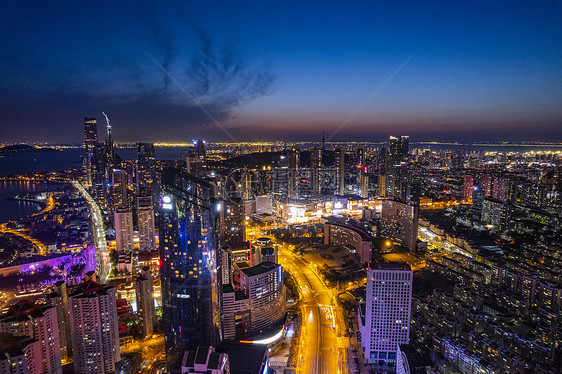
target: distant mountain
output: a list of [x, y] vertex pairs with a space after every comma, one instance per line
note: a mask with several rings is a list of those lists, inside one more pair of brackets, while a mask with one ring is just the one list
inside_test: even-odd
[[47, 147], [39, 148], [34, 147], [29, 145], [21, 144], [16, 144], [18, 145], [13, 145], [5, 146], [0, 148], [0, 156], [5, 156], [13, 153], [26, 152], [49, 152], [56, 151], [55, 149]]

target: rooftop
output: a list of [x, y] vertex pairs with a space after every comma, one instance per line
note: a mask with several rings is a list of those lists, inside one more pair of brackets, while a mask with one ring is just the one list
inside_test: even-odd
[[253, 277], [262, 274], [269, 272], [275, 269], [280, 265], [274, 263], [270, 261], [266, 261], [255, 266], [240, 270], [242, 272], [249, 277]]

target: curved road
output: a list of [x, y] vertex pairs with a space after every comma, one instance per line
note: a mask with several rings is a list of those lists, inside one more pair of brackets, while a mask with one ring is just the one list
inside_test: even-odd
[[299, 364], [299, 373], [340, 373], [345, 372], [345, 365], [341, 364], [344, 358], [341, 357], [333, 317], [334, 309], [332, 292], [321, 280], [311, 267], [290, 251], [282, 250], [280, 254], [280, 264], [294, 276], [303, 296], [302, 305], [303, 330], [301, 334], [304, 341], [300, 351]]
[[109, 256], [107, 248], [107, 243], [105, 237], [105, 231], [103, 219], [103, 215], [100, 208], [90, 195], [78, 181], [71, 181], [72, 185], [76, 188], [89, 205], [93, 227], [92, 232], [96, 249], [97, 263], [96, 271], [100, 279], [100, 283], [105, 283], [107, 279], [109, 271]]

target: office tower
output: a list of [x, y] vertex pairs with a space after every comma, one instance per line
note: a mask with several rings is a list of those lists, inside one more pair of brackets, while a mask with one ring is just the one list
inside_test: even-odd
[[232, 283], [232, 251], [230, 246], [226, 245], [221, 248], [222, 254], [221, 253], [222, 263], [221, 267], [222, 275], [221, 273], [222, 284], [228, 284]]
[[109, 170], [116, 165], [116, 160], [115, 153], [112, 136], [112, 127], [109, 119], [107, 115], [102, 112], [106, 120], [106, 125], [107, 137], [105, 143], [105, 153], [106, 169]]
[[53, 292], [46, 296], [51, 305], [56, 308], [58, 325], [59, 336], [61, 356], [63, 361], [64, 362], [72, 358], [72, 345], [70, 333], [70, 322], [69, 317], [67, 284], [63, 281], [58, 281], [53, 288]]
[[138, 160], [141, 161], [154, 161], [155, 159], [155, 151], [154, 144], [152, 143], [138, 143], [137, 146], [138, 156]]
[[193, 141], [194, 148], [189, 152], [186, 160], [188, 169], [188, 173], [192, 174], [198, 177], [202, 178], [206, 177], [207, 173], [206, 145], [204, 140], [198, 139]]
[[106, 162], [105, 158], [106, 154], [105, 152], [106, 146], [102, 143], [96, 143], [94, 146], [94, 152], [92, 168], [92, 194], [94, 199], [104, 207], [107, 203], [106, 171]]
[[472, 175], [465, 175], [463, 181], [463, 200], [469, 204], [471, 204], [473, 199], [474, 185], [474, 179]]
[[409, 136], [401, 136], [397, 137], [391, 136], [390, 138], [386, 169], [386, 173], [387, 177], [386, 181], [387, 191], [387, 196], [391, 196], [400, 201], [406, 201], [407, 196], [408, 170], [409, 140]]
[[153, 143], [137, 143], [138, 159], [136, 165], [136, 190], [139, 195], [152, 195], [153, 189], [153, 170], [155, 155], [154, 147]]
[[480, 186], [483, 191], [484, 195], [484, 197], [489, 197], [491, 196], [492, 186], [492, 179], [490, 175], [486, 173], [480, 175], [480, 179], [479, 182]]
[[161, 277], [163, 318], [168, 366], [174, 366], [186, 349], [192, 349], [202, 344], [215, 344], [221, 341], [221, 283], [222, 264], [218, 236], [220, 211], [223, 206], [214, 198], [214, 184], [177, 169], [164, 169], [162, 176], [162, 195], [160, 199], [160, 257], [162, 264], [160, 271]]
[[255, 335], [267, 330], [280, 322], [285, 317], [285, 292], [283, 280], [282, 267], [272, 262], [264, 262], [252, 267], [240, 270], [240, 283], [241, 291], [250, 299], [251, 317], [250, 334]]
[[153, 293], [154, 293], [153, 286], [153, 278], [149, 267], [144, 267], [136, 278], [134, 283], [136, 295], [137, 312], [139, 323], [139, 329], [143, 337], [147, 338], [152, 336], [154, 330], [155, 312]]
[[128, 176], [126, 171], [121, 169], [114, 169], [111, 173], [112, 182], [111, 185], [111, 201], [113, 210], [122, 209], [129, 209], [128, 188]]
[[336, 153], [335, 157], [335, 161], [337, 172], [337, 195], [344, 195], [345, 179], [345, 153], [344, 149], [340, 147], [336, 147], [335, 152]]
[[77, 286], [68, 298], [71, 327], [72, 347], [74, 363], [74, 373], [79, 374], [93, 373], [98, 374], [113, 373], [116, 369], [116, 363], [121, 361], [115, 288], [98, 284], [93, 281], [86, 281]]
[[115, 232], [117, 251], [121, 252], [124, 251], [131, 252], [134, 248], [133, 225], [132, 211], [124, 209], [119, 209], [114, 212]]
[[373, 364], [386, 364], [395, 365], [400, 344], [408, 344], [411, 308], [413, 272], [406, 263], [384, 263], [375, 265], [367, 271], [365, 323], [360, 328], [363, 352], [367, 362]]
[[229, 198], [222, 201], [223, 207], [220, 213], [221, 223], [220, 225], [221, 243], [228, 245], [233, 245], [242, 243], [246, 240], [245, 233], [246, 226], [245, 218], [246, 218], [244, 202], [241, 198], [232, 197], [234, 198]]
[[97, 123], [95, 118], [90, 118], [84, 117], [85, 149], [85, 158], [84, 167], [85, 171], [86, 183], [88, 186], [92, 186], [93, 175], [92, 177], [93, 170], [92, 170], [95, 163], [94, 158], [95, 150], [95, 146], [98, 142]]
[[0, 373], [5, 374], [43, 374], [41, 363], [41, 341], [27, 336], [18, 336], [7, 333], [0, 333]]
[[45, 373], [62, 374], [61, 357], [59, 336], [57, 315], [57, 311], [55, 307], [36, 304], [28, 300], [22, 300], [11, 307], [8, 312], [0, 317], [0, 333], [8, 333], [17, 336], [27, 336], [38, 340], [41, 344], [40, 355], [40, 359], [36, 364], [40, 373]]
[[413, 203], [404, 203], [396, 200], [388, 199], [383, 201], [382, 206], [381, 232], [383, 236], [391, 240], [399, 242], [405, 247], [409, 249], [411, 253], [415, 253], [418, 233], [418, 206]]
[[154, 210], [152, 196], [148, 195], [149, 196], [137, 196], [136, 201], [137, 220], [139, 239], [139, 245], [140, 251], [151, 251], [156, 249], [155, 234], [155, 225]]

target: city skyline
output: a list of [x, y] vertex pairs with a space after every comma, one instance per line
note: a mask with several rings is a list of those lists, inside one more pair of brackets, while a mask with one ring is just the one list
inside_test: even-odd
[[433, 1], [415, 5], [362, 3], [353, 7], [328, 3], [320, 7], [312, 4], [194, 3], [156, 6], [100, 3], [51, 7], [45, 4], [29, 7], [23, 3], [1, 4], [6, 18], [0, 25], [1, 70], [9, 73], [0, 84], [0, 137], [6, 141], [47, 141], [53, 143], [81, 142], [83, 115], [100, 117], [103, 110], [113, 119], [115, 141], [175, 141], [200, 137], [210, 141], [315, 140], [324, 128], [327, 140], [385, 139], [391, 133], [406, 133], [419, 140], [514, 140], [561, 141], [562, 133], [561, 48], [560, 3], [521, 5], [504, 2], [444, 5]]

